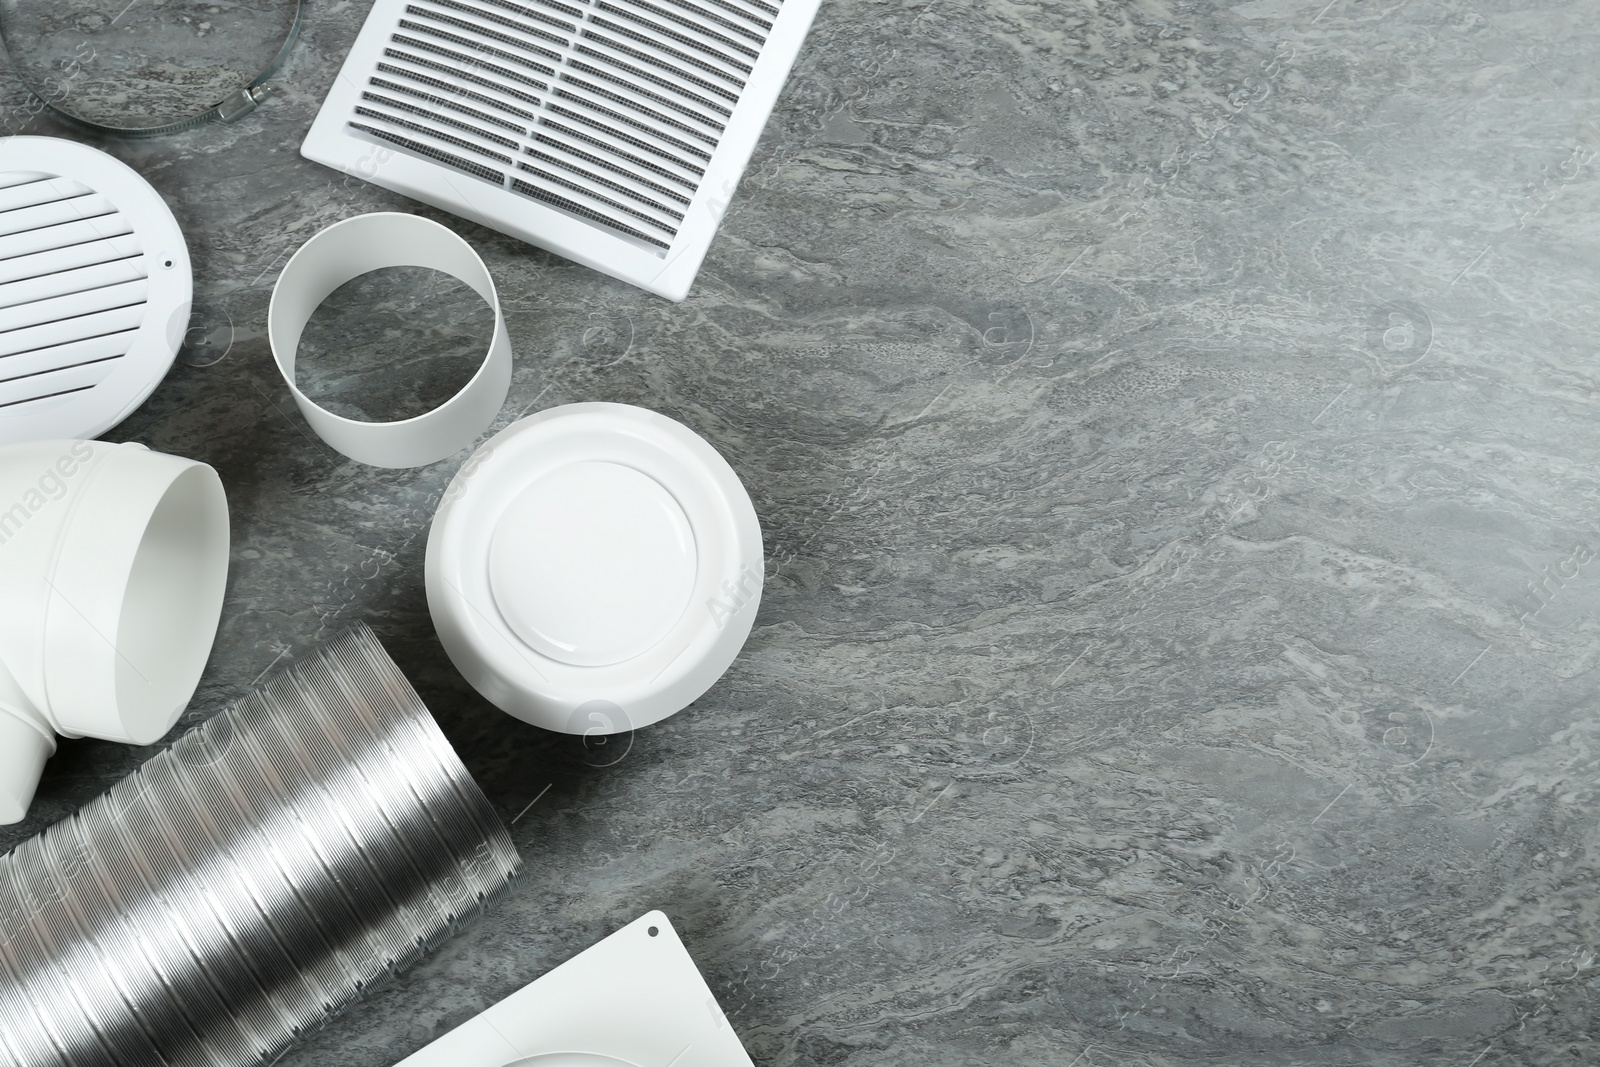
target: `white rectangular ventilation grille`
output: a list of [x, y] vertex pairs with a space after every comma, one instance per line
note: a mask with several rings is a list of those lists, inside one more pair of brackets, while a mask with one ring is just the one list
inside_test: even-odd
[[[419, 178], [395, 179], [370, 162], [372, 145], [446, 168], [618, 239], [654, 260], [656, 272], [673, 256], [688, 251], [690, 279], [720, 218], [685, 226], [700, 190], [710, 188], [725, 197], [739, 177], [815, 12], [817, 0], [380, 0], [303, 149], [308, 156], [500, 227], [656, 291], [646, 268], [577, 253], [558, 235], [542, 233], [536, 216], [508, 220], [504, 204], [473, 210], [472, 190]], [[367, 143], [367, 167], [355, 166], [351, 149], [334, 144], [335, 122], [344, 140]], [[776, 29], [790, 39], [765, 57]], [[718, 157], [732, 130], [738, 135], [726, 160]], [[796, 10], [781, 24], [785, 4]]]
[[129, 222], [108, 198], [76, 181], [42, 173], [12, 172], [0, 176], [0, 411], [93, 388], [109, 374], [111, 365], [128, 354], [145, 316], [148, 281], [144, 254]]

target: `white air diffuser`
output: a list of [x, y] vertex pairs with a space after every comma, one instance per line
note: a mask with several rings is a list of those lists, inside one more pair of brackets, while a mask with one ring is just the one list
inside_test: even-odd
[[170, 367], [187, 328], [192, 296], [192, 273], [187, 248], [172, 213], [158, 194], [131, 168], [101, 151], [63, 139], [18, 135], [0, 140], [0, 445], [47, 439], [89, 439], [117, 424], [149, 396]]
[[670, 299], [684, 299], [815, 15], [820, 0], [377, 0], [302, 148], [304, 156], [515, 236]]
[[491, 438], [462, 466], [441, 501], [429, 533], [426, 557], [426, 592], [438, 635], [453, 663], [480, 693], [507, 713], [542, 728], [588, 737], [627, 733], [678, 713], [704, 694], [729, 668], [750, 635], [761, 599], [764, 565], [762, 533], [755, 508], [736, 472], [708, 442], [676, 420], [629, 404], [583, 403], [554, 407], [514, 423]]

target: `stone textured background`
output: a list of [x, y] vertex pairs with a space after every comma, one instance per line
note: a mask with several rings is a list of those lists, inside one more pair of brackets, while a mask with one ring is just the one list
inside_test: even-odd
[[[1595, 1023], [1600, 525], [1596, 336], [1600, 298], [1600, 12], [1579, 0], [1258, 0], [1233, 6], [1177, 0], [827, 0], [689, 300], [679, 306], [302, 160], [296, 150], [369, 5], [313, 0], [280, 97], [243, 122], [145, 142], [99, 141], [166, 195], [190, 238], [198, 278], [194, 342], [148, 404], [110, 436], [209, 461], [224, 475], [236, 522], [232, 577], [221, 636], [186, 725], [205, 719], [342, 625], [366, 619], [386, 641], [513, 827], [529, 869], [514, 898], [364, 1006], [310, 1039], [288, 1064], [386, 1067], [651, 907], [671, 914], [758, 1065], [1398, 1065], [1486, 1067], [1600, 1062]], [[377, 209], [419, 210], [466, 235], [496, 274], [519, 363], [501, 427], [525, 411], [586, 399], [639, 403], [684, 421], [719, 447], [749, 486], [767, 537], [767, 592], [748, 648], [723, 681], [686, 713], [599, 752], [516, 723], [479, 700], [443, 658], [423, 600], [423, 543], [434, 504], [464, 456], [412, 472], [349, 463], [309, 436], [272, 364], [263, 329], [273, 278], [294, 248], [332, 221]], [[433, 340], [469, 353], [484, 324], [447, 286], [407, 307], [406, 284], [325, 312], [326, 393], [353, 395], [402, 355], [387, 402], [424, 404], [448, 383], [424, 373], [403, 323], [430, 313]], [[70, 812], [149, 753], [74, 741], [51, 763], [31, 820], [0, 837], [7, 846]], [[12, 132], [60, 133], [6, 74], [0, 96]]]

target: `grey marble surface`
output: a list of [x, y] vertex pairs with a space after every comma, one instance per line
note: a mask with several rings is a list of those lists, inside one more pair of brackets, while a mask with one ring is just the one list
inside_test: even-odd
[[[767, 538], [767, 593], [745, 655], [695, 707], [603, 754], [516, 723], [479, 700], [443, 658], [426, 611], [421, 572], [427, 518], [462, 456], [418, 471], [383, 472], [348, 462], [310, 439], [272, 365], [263, 330], [271, 284], [287, 255], [324, 225], [365, 210], [399, 208], [446, 217], [302, 160], [296, 149], [368, 5], [315, 0], [282, 97], [238, 125], [106, 148], [144, 172], [169, 199], [191, 239], [199, 286], [194, 344], [148, 404], [111, 435], [212, 462], [227, 482], [236, 527], [232, 579], [217, 649], [185, 724], [203, 720], [343, 624], [366, 619], [388, 643], [513, 828], [529, 869], [515, 896], [420, 967], [308, 1041], [289, 1064], [389, 1065], [651, 907], [671, 914], [758, 1065], [1544, 1065], [1600, 1062], [1594, 1023], [1600, 776], [1600, 468], [1595, 337], [1600, 320], [1599, 16], [1591, 5], [1498, 0], [1252, 0], [1248, 3], [827, 0], [688, 302], [675, 306], [484, 229], [454, 221], [497, 276], [519, 362], [502, 426], [524, 411], [585, 399], [639, 403], [681, 419], [717, 445], [750, 487]], [[149, 753], [75, 741], [52, 762], [31, 820], [0, 837], [8, 845], [73, 810]], [[5, 81], [10, 132], [61, 133]]]

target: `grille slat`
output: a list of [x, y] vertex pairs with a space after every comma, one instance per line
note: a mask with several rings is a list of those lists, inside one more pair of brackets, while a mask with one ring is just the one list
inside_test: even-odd
[[691, 145], [698, 154], [699, 145], [715, 148], [721, 128], [710, 129], [687, 122], [651, 101], [647, 102], [643, 94], [616, 84], [571, 74], [563, 78], [558, 96], [575, 93], [620, 117], [627, 116], [635, 128], [665, 127], [666, 132], [662, 134], [682, 143], [687, 150]]
[[483, 178], [497, 185], [504, 183], [504, 174], [491, 168], [424, 142], [370, 124], [350, 122], [351, 128], [391, 145], [402, 148], [465, 172]]
[[10, 409], [26, 403], [45, 400], [61, 396], [85, 392], [93, 388], [97, 382], [60, 390], [42, 395], [34, 396], [24, 395], [17, 399], [7, 399], [0, 396], [0, 409]]
[[756, 27], [761, 33], [764, 41], [766, 35], [770, 34], [773, 25], [771, 19], [776, 16], [776, 10], [758, 10], [758, 5], [740, 3], [735, 0], [698, 0], [699, 5], [713, 13], [720, 11], [724, 16], [731, 15], [745, 24]]
[[103, 240], [95, 239], [53, 248], [0, 261], [0, 285], [8, 284], [140, 255], [140, 244], [131, 234]]
[[569, 34], [576, 32], [577, 23], [583, 19], [583, 10], [552, 0], [532, 0], [526, 3], [515, 0], [479, 0], [483, 6], [508, 12], [520, 18], [529, 18], [560, 29]]
[[[542, 98], [518, 87], [504, 83], [510, 81], [547, 91], [548, 83], [518, 75], [513, 76], [512, 72], [484, 69], [482, 65], [466, 61], [466, 57], [457, 57], [458, 61], [455, 65], [440, 60], [450, 60], [455, 54], [446, 49], [428, 46], [421, 49], [438, 58], [427, 58], [396, 49], [386, 49], [385, 56], [427, 70], [433, 71], [445, 78], [462, 81], [474, 86], [500, 93], [526, 104], [537, 106]], [[489, 75], [499, 75], [498, 81]], [[476, 67], [476, 74], [469, 71]]]
[[691, 201], [692, 186], [687, 193], [652, 180], [616, 163], [577, 148], [545, 134], [540, 134], [536, 139], [540, 148], [531, 147], [527, 150], [531, 155], [543, 151], [550, 151], [563, 160], [571, 161], [572, 165], [597, 169], [615, 176], [659, 201], [670, 201], [687, 208]]
[[[526, 132], [527, 121], [517, 122], [470, 106], [458, 100], [425, 91], [404, 81], [374, 78], [370, 84], [409, 100], [405, 106], [415, 107], [425, 104], [455, 112], [464, 118], [521, 134]], [[366, 99], [370, 94], [363, 94]]]
[[575, 50], [576, 54], [609, 67], [615, 71], [639, 78], [653, 86], [675, 92], [685, 101], [723, 119], [731, 117], [733, 104], [737, 102], [737, 94], [654, 61], [644, 54], [620, 47], [592, 35]]
[[437, 18], [447, 17], [427, 10], [431, 8], [441, 8], [457, 17], [466, 16], [459, 24], [473, 26], [475, 30], [508, 42], [544, 49], [552, 45], [558, 50], [554, 56], [559, 57], [559, 50], [568, 47], [577, 29], [575, 24], [553, 19], [539, 19], [540, 24], [530, 24], [528, 14], [515, 18], [484, 3], [466, 3], [461, 0], [424, 0], [424, 3], [408, 5], [408, 12], [415, 13], [427, 12]]
[[72, 366], [118, 358], [128, 354], [138, 329], [120, 329], [107, 333], [0, 359], [0, 380], [11, 380], [41, 375], [57, 367]]
[[[70, 332], [79, 316], [143, 304], [148, 294], [148, 282], [141, 273], [138, 279], [113, 283], [75, 292], [56, 291], [60, 294], [0, 309], [0, 348], [10, 347], [12, 337], [30, 334], [36, 330], [45, 332], [39, 335], [46, 338], [50, 329], [58, 326]], [[38, 343], [60, 343], [54, 339]], [[70, 339], [84, 335], [72, 334]]]
[[60, 270], [27, 279], [0, 285], [0, 311], [61, 296], [101, 289], [108, 286], [137, 281], [146, 277], [142, 256], [135, 256], [69, 269]]
[[710, 76], [724, 83], [736, 93], [744, 88], [745, 82], [744, 73], [730, 67], [713, 63], [661, 40], [653, 39], [636, 28], [596, 15], [588, 25], [592, 28], [585, 38], [624, 42], [627, 46], [656, 57], [658, 62], [694, 70]]
[[592, 183], [559, 174], [553, 169], [542, 168], [530, 163], [519, 163], [519, 180], [544, 187], [564, 196], [571, 197], [592, 210], [601, 211], [614, 217], [617, 212], [627, 216], [631, 226], [643, 225], [669, 238], [676, 234], [676, 227], [650, 211], [634, 207], [593, 188]]
[[757, 53], [725, 38], [709, 34], [677, 20], [665, 18], [646, 6], [630, 4], [622, 0], [603, 0], [597, 4], [597, 10], [611, 17], [642, 29], [655, 38], [664, 38], [679, 47], [719, 64], [726, 64], [747, 78]]
[[674, 231], [683, 218], [682, 204], [674, 205], [657, 191], [643, 187], [640, 183], [621, 175], [597, 170], [585, 160], [574, 158], [563, 152], [540, 147], [528, 149], [528, 156], [537, 162], [518, 164], [523, 169], [534, 167], [567, 180], [586, 184], [601, 196], [608, 198], [620, 198], [639, 208], [647, 210], [653, 219], [664, 222]]
[[352, 132], [463, 172], [610, 230], [659, 255], [678, 233], [774, 23], [779, 7], [759, 0], [405, 0], [376, 69], [370, 73], [345, 121]]
[[49, 180], [58, 176], [49, 173], [37, 171], [11, 171], [0, 175], [0, 190], [8, 189], [18, 185], [30, 184], [36, 182]]
[[[67, 345], [73, 342], [126, 330], [137, 329], [143, 322], [144, 306], [142, 302], [0, 334], [0, 361], [27, 353], [35, 353]], [[0, 369], [6, 366], [6, 362], [0, 362]]]
[[0, 410], [12, 408], [22, 404], [89, 390], [102, 382], [114, 368], [114, 360], [99, 360], [91, 363], [61, 368], [42, 373], [8, 381], [0, 381]]
[[[476, 104], [496, 109], [503, 113], [524, 121], [518, 125], [526, 126], [526, 121], [533, 118], [535, 112], [517, 103], [513, 103], [502, 97], [452, 84], [448, 81], [416, 69], [391, 63], [381, 63], [377, 66], [380, 71], [408, 84], [415, 90], [419, 86], [445, 94], [457, 102], [468, 100]], [[380, 79], [374, 78], [373, 83], [378, 84]]]
[[431, 141], [450, 146], [451, 149], [475, 154], [508, 166], [513, 160], [505, 152], [482, 142], [491, 135], [472, 133], [470, 139], [409, 118], [388, 113], [375, 107], [357, 106], [356, 114], [386, 128], [404, 131], [405, 136], [420, 135]]
[[9, 186], [0, 191], [0, 213], [92, 193], [92, 189], [74, 180], [42, 176], [36, 180]]
[[546, 74], [553, 74], [555, 70], [551, 63], [560, 64], [561, 52], [535, 41], [523, 39], [481, 26], [460, 18], [410, 5], [407, 9], [408, 13], [428, 21], [409, 19], [401, 21], [402, 28], [426, 34], [503, 60], [522, 64]]
[[[34, 385], [44, 384], [37, 381], [58, 372], [111, 362], [126, 356], [137, 331], [124, 331], [107, 336], [48, 350], [44, 353], [16, 357], [0, 364], [0, 387], [32, 379]], [[106, 349], [105, 354], [73, 354], [73, 348], [91, 353], [97, 346]], [[25, 369], [31, 360], [37, 362], [36, 369]], [[24, 390], [30, 386], [17, 386]]]
[[116, 213], [116, 209], [109, 199], [97, 193], [89, 192], [58, 198], [32, 206], [15, 209], [0, 215], [0, 237], [8, 237], [75, 221], [96, 219]]
[[658, 130], [649, 123], [633, 116], [625, 111], [593, 99], [588, 94], [559, 88], [553, 95], [562, 100], [563, 110], [572, 109], [572, 114], [584, 114], [595, 117], [620, 133], [634, 139], [641, 139], [680, 159], [687, 165], [703, 169], [702, 162], [709, 161], [710, 153], [697, 145], [691, 144], [670, 132]]
[[[367, 91], [362, 94], [363, 100], [383, 107], [440, 123], [503, 147], [515, 149], [521, 141], [481, 129], [483, 125], [493, 125], [519, 133], [524, 132], [521, 126], [455, 105], [448, 101], [435, 98], [404, 100], [396, 96]], [[440, 106], [462, 113], [460, 118], [438, 114]], [[409, 95], [403, 87], [391, 86], [383, 87]], [[379, 84], [375, 78], [373, 84]]]
[[647, 154], [641, 146], [592, 126], [579, 127], [577, 122], [556, 121], [568, 117], [551, 110], [557, 117], [544, 120], [535, 139], [541, 143], [552, 142], [565, 146], [575, 146], [578, 153], [600, 150], [614, 165], [641, 168], [651, 177], [663, 179], [691, 195], [704, 172], [656, 154]]
[[[553, 67], [525, 56], [484, 45], [467, 37], [412, 20], [402, 20], [401, 27], [417, 37], [397, 34], [394, 41], [441, 55], [446, 59], [461, 63], [468, 69], [482, 69], [515, 81], [530, 82], [543, 90], [549, 82], [531, 76], [527, 71], [548, 78], [554, 75]], [[500, 62], [489, 62], [490, 55]], [[506, 62], [516, 66], [508, 68]], [[525, 68], [519, 72], [516, 67]]]
[[722, 35], [732, 35], [754, 44], [759, 51], [771, 30], [771, 24], [765, 20], [758, 19], [733, 9], [694, 0], [651, 0], [649, 2], [677, 10], [692, 17]]
[[610, 228], [663, 249], [670, 249], [670, 244], [636, 229], [606, 214], [596, 212], [570, 199], [541, 188], [522, 179], [513, 179], [513, 189], [523, 194], [574, 214], [602, 224]]
[[125, 217], [118, 213], [37, 229], [6, 237], [0, 250], [0, 262], [7, 262], [13, 258], [90, 242], [130, 235], [133, 229]]
[[[581, 20], [584, 16], [584, 8], [585, 0], [574, 0], [574, 4], [563, 3], [559, 0], [520, 0], [520, 6], [525, 6], [545, 9], [556, 12], [565, 17], [575, 20]], [[509, 6], [506, 0], [486, 0], [486, 2], [500, 6]]]
[[[666, 83], [659, 86], [673, 91], [673, 95], [664, 94], [656, 86], [658, 81], [645, 73], [600, 56], [606, 66], [598, 66], [580, 59], [569, 60], [569, 69], [604, 83], [627, 96], [643, 101], [646, 108], [663, 109], [691, 119], [691, 127], [710, 139], [713, 146], [725, 129], [724, 120], [729, 114], [705, 100], [691, 97], [692, 103], [684, 100], [690, 95]], [[652, 84], [649, 88], [639, 85], [640, 79]]]
[[704, 46], [721, 53], [742, 55], [751, 63], [757, 58], [765, 35], [709, 13], [691, 4], [675, 0], [604, 0], [600, 8], [616, 11], [626, 9], [646, 16], [657, 24], [672, 28], [676, 32], [686, 32], [695, 39], [706, 42]]
[[[644, 154], [694, 175], [697, 182], [705, 170], [695, 162], [684, 158], [679, 154], [641, 138], [626, 130], [617, 128], [599, 118], [559, 104], [553, 104], [548, 109], [549, 113], [587, 131], [615, 139]], [[548, 129], [556, 124], [548, 121], [539, 128]]]
[[769, 4], [759, 0], [704, 0], [704, 2], [745, 16], [763, 24], [770, 30], [770, 21], [778, 16], [782, 0]]

